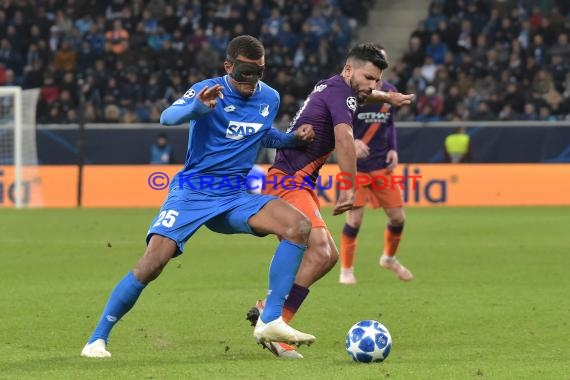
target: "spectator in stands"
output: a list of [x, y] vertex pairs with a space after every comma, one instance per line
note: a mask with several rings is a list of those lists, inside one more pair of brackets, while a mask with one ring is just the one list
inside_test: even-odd
[[55, 52], [53, 63], [55, 68], [59, 70], [68, 71], [72, 71], [75, 67], [77, 59], [77, 55], [75, 51], [67, 40], [63, 40], [59, 49]]
[[475, 88], [471, 87], [470, 89], [469, 87], [468, 93], [465, 99], [464, 103], [469, 113], [469, 115], [475, 115], [477, 112], [479, 108], [479, 103], [481, 102], [481, 98]]
[[444, 147], [444, 152], [445, 162], [454, 163], [463, 163], [471, 161], [471, 148], [470, 137], [467, 133], [465, 127], [460, 127], [462, 128], [458, 128], [456, 132], [447, 136], [445, 140]]
[[552, 115], [549, 107], [547, 106], [541, 106], [539, 110], [539, 120], [550, 121], [556, 121], [556, 117]]
[[554, 85], [551, 74], [545, 69], [540, 69], [533, 78], [531, 88], [530, 88], [532, 92], [540, 96], [546, 95], [549, 91], [554, 89]]
[[436, 122], [441, 121], [441, 117], [435, 113], [435, 112], [431, 104], [427, 104], [422, 107], [422, 111], [417, 115], [415, 120], [419, 122], [427, 123], [428, 122]]
[[459, 89], [457, 85], [451, 85], [445, 94], [443, 106], [442, 114], [448, 116], [453, 115], [457, 105], [463, 101], [463, 99], [460, 93]]
[[491, 110], [488, 103], [485, 101], [483, 101], [479, 103], [477, 111], [474, 114], [471, 118], [473, 120], [478, 121], [493, 120], [495, 119], [495, 115]]
[[517, 120], [519, 119], [519, 115], [513, 110], [513, 106], [512, 105], [507, 103], [503, 106], [498, 115], [498, 119], [501, 121], [508, 121]]
[[563, 60], [561, 55], [556, 54], [551, 57], [551, 64], [548, 71], [552, 76], [554, 83], [555, 89], [560, 92], [563, 92], [563, 87], [566, 75], [570, 70], [570, 59]]
[[214, 32], [209, 40], [212, 47], [220, 56], [224, 56], [227, 46], [229, 42], [229, 33], [223, 29], [222, 25], [218, 25], [214, 28]]
[[438, 67], [431, 56], [426, 56], [425, 62], [423, 66], [421, 68], [421, 76], [429, 83], [433, 83], [434, 80], [438, 69]]
[[[417, 107], [418, 113], [426, 115], [430, 114], [430, 115], [439, 117], [441, 115], [443, 108], [443, 101], [440, 95], [437, 94], [435, 88], [432, 86], [428, 86], [425, 90], [425, 94], [419, 98]], [[429, 110], [426, 109], [429, 107]]]
[[447, 53], [448, 49], [447, 45], [441, 41], [441, 36], [437, 33], [431, 34], [430, 42], [426, 48], [426, 53], [429, 57], [433, 58], [434, 64], [443, 64], [445, 55]]
[[113, 104], [109, 104], [105, 107], [104, 112], [104, 121], [107, 122], [112, 123], [116, 123], [120, 121], [120, 109], [117, 105]]
[[148, 38], [147, 43], [148, 45], [154, 52], [159, 53], [163, 50], [164, 43], [171, 40], [171, 35], [165, 31], [164, 27], [159, 26], [154, 32], [152, 32]]
[[171, 145], [169, 144], [167, 136], [165, 133], [160, 133], [157, 137], [156, 141], [152, 145], [150, 149], [150, 164], [171, 164], [174, 162], [173, 157], [173, 150]]
[[521, 117], [521, 120], [527, 121], [531, 121], [538, 120], [538, 116], [536, 112], [536, 108], [534, 104], [529, 102], [524, 105], [524, 111]]
[[415, 67], [413, 73], [412, 77], [407, 81], [406, 86], [408, 87], [412, 87], [416, 90], [415, 91], [420, 93], [424, 92], [428, 84], [426, 80], [423, 76], [421, 67]]
[[106, 42], [109, 46], [108, 50], [117, 55], [123, 54], [128, 48], [129, 34], [127, 30], [123, 28], [122, 20], [118, 19], [113, 20], [113, 25], [112, 29], [106, 32], [105, 37]]
[[524, 94], [516, 82], [510, 82], [507, 86], [506, 90], [506, 94], [504, 94], [502, 101], [503, 104], [507, 104], [512, 106], [513, 110], [518, 113], [522, 113], [524, 105], [525, 100], [524, 98]]
[[425, 58], [426, 53], [422, 45], [421, 39], [416, 36], [410, 37], [408, 49], [403, 57], [403, 61], [407, 64], [412, 68], [414, 68], [423, 65]]
[[[150, 120], [182, 90], [189, 74], [195, 82], [222, 68], [215, 66], [212, 52], [220, 54], [227, 39], [239, 34], [250, 34], [261, 38], [272, 54], [268, 55], [266, 80], [276, 82], [278, 78], [289, 78], [283, 83], [273, 83], [282, 94], [292, 96], [295, 104], [301, 102], [314, 83], [310, 83], [315, 70], [333, 73], [339, 69], [336, 64], [348, 48], [357, 24], [365, 22], [371, 0], [293, 1], [234, 0], [230, 1], [179, 0], [170, 2], [163, 0], [107, 0], [101, 10], [93, 1], [68, 1], [65, 8], [60, 5], [61, 1], [10, 1], [0, 8], [0, 66], [0, 83], [6, 83], [6, 72], [10, 83], [28, 88], [41, 86], [49, 75], [51, 83], [43, 90], [58, 101], [61, 91], [57, 90], [67, 72], [75, 78], [94, 76], [87, 95], [101, 121], [107, 121], [104, 110], [120, 106], [118, 119], [131, 119], [132, 109], [138, 120]], [[393, 59], [393, 80], [401, 90], [423, 93], [428, 86], [433, 85], [446, 105], [438, 118], [446, 120], [459, 117], [465, 120], [482, 117], [478, 105], [470, 105], [470, 112], [458, 104], [466, 101], [470, 89], [474, 88], [493, 113], [522, 117], [525, 103], [533, 103], [537, 114], [546, 115], [545, 105], [550, 112], [549, 118], [570, 119], [570, 92], [565, 84], [570, 63], [570, 2], [562, 0], [543, 2], [533, 10], [538, 1], [434, 0], [426, 6], [426, 20], [422, 20], [410, 36], [408, 48], [401, 59]], [[74, 113], [59, 114], [43, 99], [38, 106], [38, 120], [71, 120]], [[127, 94], [133, 99], [120, 99], [119, 90], [132, 83], [127, 74], [133, 70], [148, 99], [140, 103], [138, 90]], [[496, 90], [484, 87], [489, 75], [495, 80]], [[409, 108], [414, 118], [423, 112], [422, 120], [428, 115], [414, 106]], [[508, 91], [511, 81], [518, 81], [514, 93]], [[173, 77], [182, 78], [180, 85], [171, 83]], [[108, 78], [114, 78], [116, 84], [108, 86]], [[509, 103], [513, 112], [502, 112]], [[460, 94], [449, 90], [456, 84]], [[455, 98], [446, 103], [448, 95]], [[433, 108], [429, 120], [434, 119]]]
[[414, 113], [412, 108], [410, 105], [406, 105], [399, 108], [395, 115], [396, 115], [396, 120], [399, 121], [415, 121]]
[[442, 8], [440, 3], [436, 2], [432, 2], [430, 5], [429, 14], [425, 22], [425, 26], [428, 32], [432, 33], [436, 31], [441, 21], [446, 21], [446, 17], [442, 12]]
[[[457, 39], [456, 44], [461, 50], [467, 52], [471, 51], [474, 46], [474, 34], [472, 30], [472, 26], [471, 21], [467, 20], [462, 20], [461, 25], [461, 31]], [[478, 36], [485, 36], [483, 33]]]

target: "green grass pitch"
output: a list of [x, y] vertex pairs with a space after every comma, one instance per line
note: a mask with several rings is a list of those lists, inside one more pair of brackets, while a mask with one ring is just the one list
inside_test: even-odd
[[[411, 283], [402, 283], [376, 264], [382, 246], [385, 217], [380, 211], [368, 211], [361, 231], [356, 266], [357, 286], [338, 285], [338, 267], [316, 285], [292, 325], [317, 336], [315, 345], [300, 350], [306, 357], [301, 361], [278, 360], [255, 344], [245, 314], [255, 300], [265, 295], [268, 262], [276, 245], [276, 239], [217, 235], [203, 228], [188, 242], [185, 254], [172, 262], [160, 278], [146, 289], [133, 310], [115, 328], [110, 341], [111, 360], [82, 359], [79, 354], [116, 282], [130, 269], [145, 249], [144, 235], [156, 210], [141, 209], [115, 210], [0, 210], [0, 379], [434, 379], [570, 379], [570, 208], [428, 208], [407, 210], [408, 221], [398, 256], [416, 275]], [[352, 363], [344, 350], [344, 337], [351, 324], [363, 319], [378, 319], [390, 329], [394, 347], [386, 363], [368, 365]], [[337, 243], [344, 217], [330, 217], [330, 210], [324, 210]]]

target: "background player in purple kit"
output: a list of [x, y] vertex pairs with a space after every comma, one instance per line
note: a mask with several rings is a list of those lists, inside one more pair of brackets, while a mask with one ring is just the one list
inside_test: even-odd
[[[374, 209], [383, 207], [389, 221], [384, 232], [384, 250], [379, 262], [381, 267], [391, 270], [403, 281], [410, 281], [413, 277], [411, 272], [401, 264], [395, 257], [403, 230], [405, 218], [402, 194], [399, 187], [383, 186], [383, 178], [390, 182], [390, 176], [398, 164], [396, 129], [394, 123], [395, 109], [388, 103], [360, 105], [354, 117], [354, 133], [358, 175], [369, 176], [379, 183], [374, 186], [370, 184], [357, 188], [353, 209], [347, 212], [345, 225], [342, 232], [340, 259], [341, 257], [340, 284], [356, 284], [354, 273], [354, 260], [357, 243], [357, 236], [364, 214], [364, 207], [368, 202]], [[380, 86], [380, 90], [388, 92], [397, 92], [396, 88], [390, 83], [383, 81]], [[383, 48], [382, 53], [387, 56]]]
[[[296, 149], [281, 149], [277, 151], [276, 159], [267, 176], [267, 194], [274, 195], [286, 200], [305, 214], [312, 221], [312, 229], [309, 236], [308, 247], [295, 281], [283, 308], [283, 320], [290, 321], [309, 293], [309, 287], [332, 269], [338, 260], [339, 254], [333, 239], [320, 213], [320, 206], [315, 190], [308, 187], [307, 182], [314, 184], [321, 168], [335, 148], [340, 169], [354, 179], [356, 172], [356, 155], [352, 130], [353, 116], [358, 104], [367, 101], [388, 101], [397, 106], [410, 103], [413, 96], [396, 93], [388, 93], [377, 90], [383, 70], [387, 67], [387, 63], [380, 49], [375, 44], [365, 43], [355, 46], [348, 54], [346, 63], [340, 75], [318, 82], [290, 124], [289, 133], [307, 124], [312, 125], [315, 133], [314, 140], [302, 150]], [[352, 209], [355, 195], [354, 182], [351, 187], [341, 192], [333, 211], [334, 216]], [[269, 349], [277, 356], [295, 358], [303, 358], [292, 347], [282, 343], [265, 343], [264, 346]], [[258, 312], [264, 308], [261, 299], [248, 314], [248, 318], [253, 324], [256, 320]]]

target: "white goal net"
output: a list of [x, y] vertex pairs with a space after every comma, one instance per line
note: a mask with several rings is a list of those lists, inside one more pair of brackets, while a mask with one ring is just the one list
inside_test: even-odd
[[41, 186], [36, 186], [39, 180], [36, 138], [36, 107], [40, 89], [23, 90], [19, 87], [6, 86], [0, 88], [0, 207], [33, 207], [42, 205]]

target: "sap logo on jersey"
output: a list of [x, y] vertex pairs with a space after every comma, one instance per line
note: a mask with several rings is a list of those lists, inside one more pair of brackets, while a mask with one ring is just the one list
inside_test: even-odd
[[226, 138], [236, 140], [240, 140], [247, 136], [257, 133], [262, 127], [264, 123], [253, 123], [243, 122], [229, 121], [229, 125], [226, 132]]

